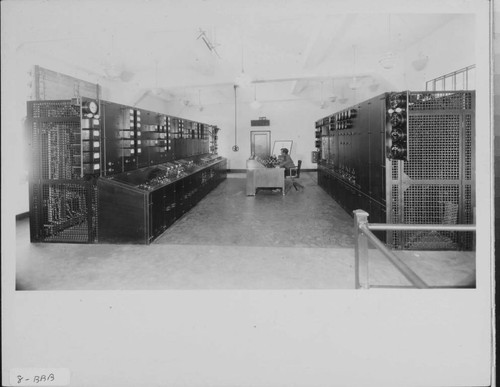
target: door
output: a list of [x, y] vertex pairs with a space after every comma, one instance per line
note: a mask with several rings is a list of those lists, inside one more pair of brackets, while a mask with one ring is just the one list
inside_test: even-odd
[[250, 131], [251, 139], [251, 156], [266, 157], [270, 156], [271, 146], [271, 131]]

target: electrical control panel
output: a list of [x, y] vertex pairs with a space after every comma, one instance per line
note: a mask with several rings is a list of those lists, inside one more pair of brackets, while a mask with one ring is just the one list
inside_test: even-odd
[[[86, 98], [74, 98], [69, 100], [41, 101], [28, 101], [27, 106], [28, 115], [27, 126], [32, 146], [32, 166], [30, 174], [30, 218], [31, 240], [37, 242], [95, 243], [99, 241], [99, 230], [103, 231], [116, 221], [110, 218], [116, 209], [106, 209], [96, 206], [103, 194], [102, 189], [112, 184], [116, 194], [122, 190], [134, 189], [144, 193], [153, 192], [173, 182], [179, 196], [185, 187], [183, 181], [204, 165], [209, 169], [217, 155], [217, 127], [111, 102]], [[111, 200], [107, 205], [120, 206]], [[189, 187], [196, 190], [194, 181]]]
[[[434, 92], [403, 91], [385, 93], [315, 121], [315, 150], [318, 163], [318, 183], [342, 206], [350, 213], [357, 208], [369, 212], [369, 221], [375, 223], [440, 224], [467, 224], [473, 222], [473, 209], [475, 205], [474, 173], [475, 93], [471, 91], [452, 91]], [[470, 249], [473, 243], [472, 232], [439, 233], [397, 232], [376, 234], [394, 247], [408, 249]]]
[[138, 141], [140, 130], [140, 115], [137, 110], [124, 105], [121, 105], [108, 102], [102, 102], [103, 114], [104, 146], [103, 171], [105, 175], [120, 173], [124, 171], [136, 169], [138, 166], [138, 150], [141, 149]]
[[178, 160], [115, 175], [101, 178], [97, 181], [99, 194], [99, 241], [106, 243], [134, 243], [149, 244], [164, 232], [167, 228], [188, 211], [223, 180], [227, 177], [227, 160], [215, 155]]

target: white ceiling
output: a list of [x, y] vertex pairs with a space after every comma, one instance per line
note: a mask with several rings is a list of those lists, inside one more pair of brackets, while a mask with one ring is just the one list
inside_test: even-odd
[[[6, 15], [2, 32], [11, 33], [9, 42], [31, 54], [50, 57], [88, 75], [88, 80], [97, 81], [114, 79], [146, 92], [154, 91], [166, 98], [183, 98], [192, 100], [196, 104], [233, 99], [233, 86], [242, 71], [249, 77], [254, 85], [240, 91], [249, 99], [290, 99], [342, 93], [341, 88], [355, 76], [374, 82], [385, 76], [379, 61], [388, 50], [396, 51], [417, 44], [423, 38], [458, 16], [450, 13], [428, 13], [346, 12], [331, 1], [230, 1], [224, 0], [158, 1], [26, 1], [23, 7]], [[218, 54], [211, 51], [199, 36], [203, 30]]]

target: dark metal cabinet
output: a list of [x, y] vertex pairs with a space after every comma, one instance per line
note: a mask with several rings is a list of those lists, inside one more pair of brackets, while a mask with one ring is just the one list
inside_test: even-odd
[[[362, 209], [369, 213], [369, 221], [375, 223], [434, 224], [472, 224], [475, 204], [475, 180], [474, 175], [475, 95], [473, 91], [407, 92], [385, 93], [316, 121], [315, 127], [316, 147], [320, 155], [318, 165], [318, 184], [351, 215], [353, 210]], [[473, 237], [471, 232], [453, 233], [421, 233], [406, 231], [407, 232], [387, 232], [387, 242], [396, 248], [415, 249], [472, 249]], [[404, 157], [395, 157], [391, 148], [394, 100], [401, 100], [403, 95], [403, 105], [406, 148]]]
[[150, 167], [130, 173], [107, 178], [100, 178], [97, 183], [98, 193], [98, 204], [99, 224], [98, 241], [102, 243], [121, 243], [148, 244], [155, 240], [177, 220], [191, 209], [226, 177], [227, 160], [219, 157], [217, 160], [203, 166], [193, 168], [191, 172], [152, 187], [151, 183], [151, 172], [158, 168]]

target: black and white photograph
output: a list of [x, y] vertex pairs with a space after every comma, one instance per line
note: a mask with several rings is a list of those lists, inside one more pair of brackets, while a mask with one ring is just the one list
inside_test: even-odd
[[412, 1], [276, 0], [124, 0], [5, 0], [1, 4], [2, 236], [2, 385], [15, 386], [487, 386], [495, 385], [494, 330], [495, 262], [494, 258], [497, 146], [496, 114], [498, 36], [495, 3], [487, 0]]

